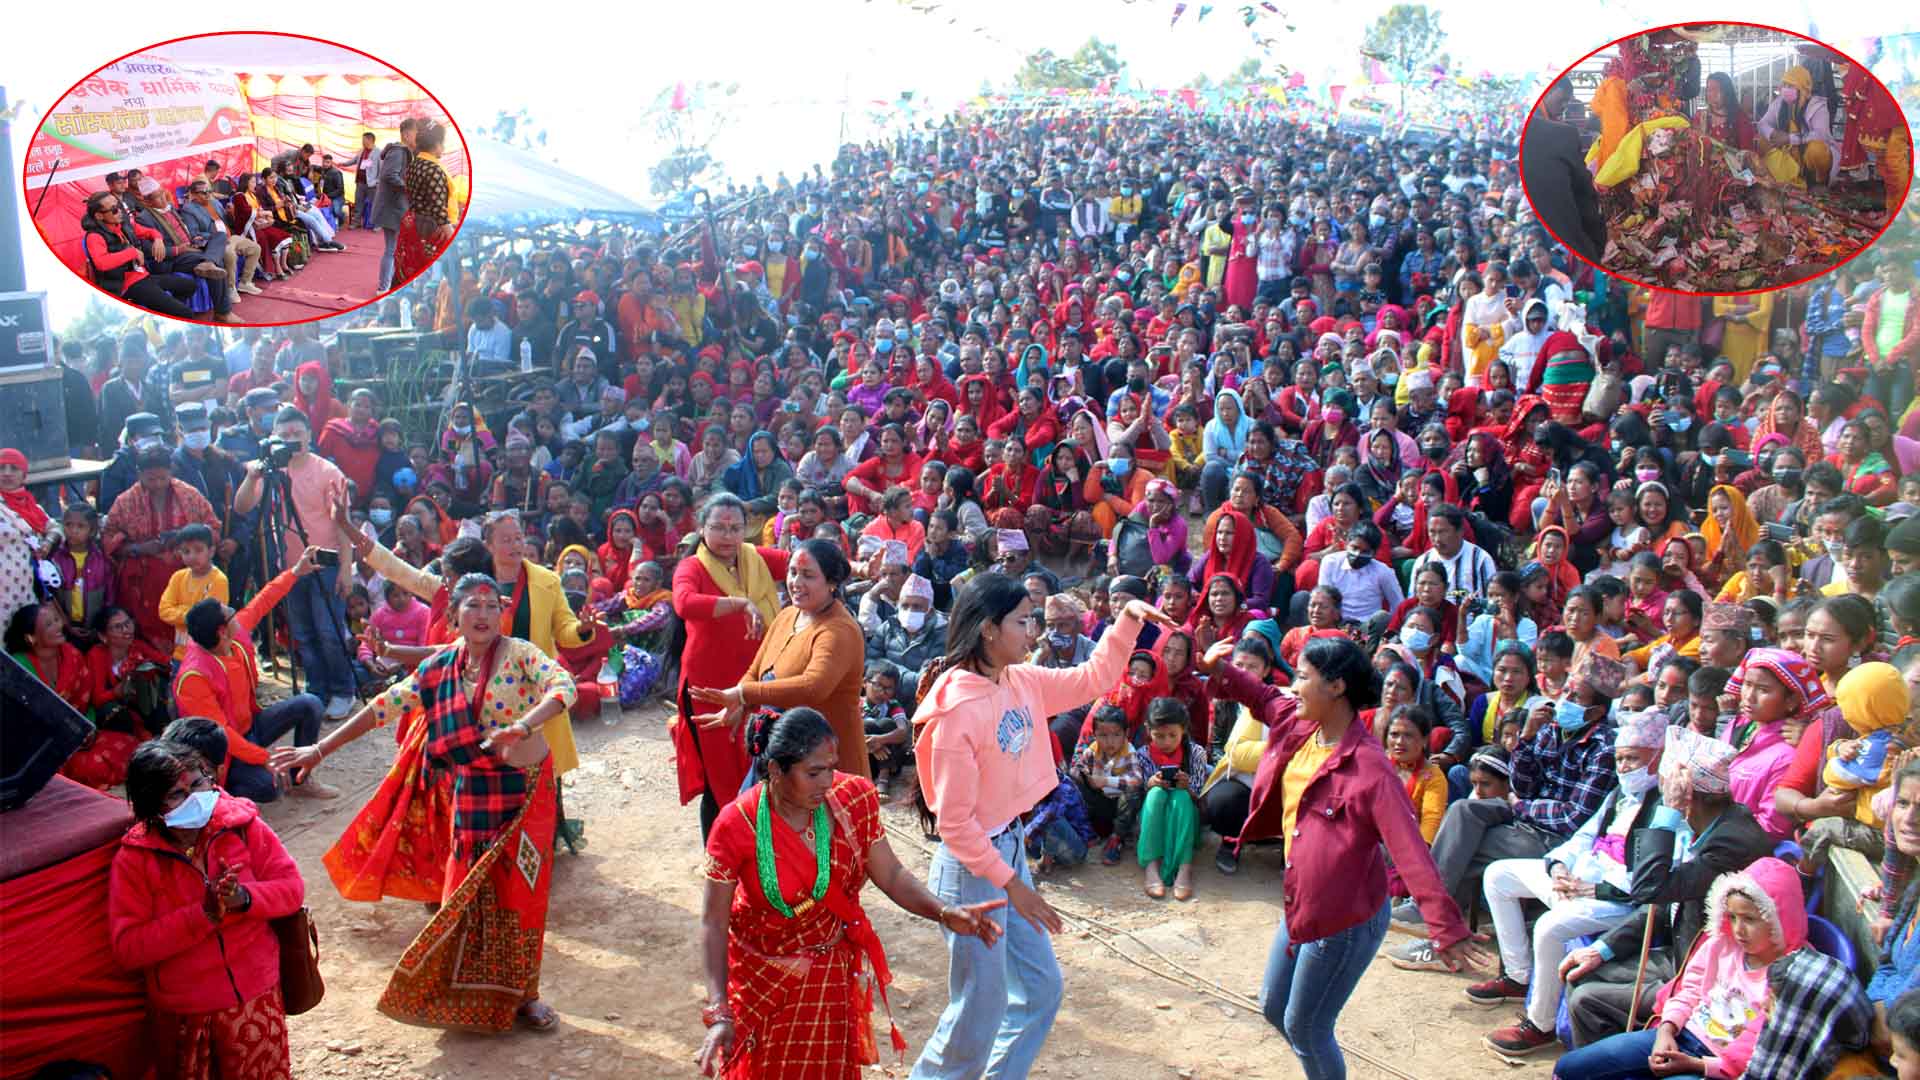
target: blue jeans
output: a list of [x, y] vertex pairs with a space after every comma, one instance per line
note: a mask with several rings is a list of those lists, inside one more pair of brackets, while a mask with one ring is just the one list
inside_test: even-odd
[[1328, 937], [1293, 948], [1283, 916], [1269, 954], [1260, 1000], [1265, 1018], [1285, 1036], [1308, 1080], [1344, 1080], [1347, 1074], [1344, 1059], [1333, 1029], [1338, 1016], [1385, 937], [1389, 923], [1389, 907], [1384, 902], [1374, 916], [1355, 926]]
[[1232, 471], [1232, 467], [1225, 463], [1215, 460], [1209, 460], [1203, 466], [1201, 480], [1201, 490], [1203, 505], [1207, 507], [1217, 507], [1226, 501]]
[[339, 567], [324, 567], [297, 580], [282, 605], [298, 659], [308, 681], [308, 690], [322, 698], [353, 695], [356, 684], [350, 656], [345, 645], [348, 633], [345, 617], [345, 603], [335, 591]]
[[[1648, 1061], [1656, 1039], [1656, 1030], [1644, 1030], [1614, 1035], [1568, 1053], [1555, 1062], [1554, 1074], [1557, 1080], [1637, 1080], [1654, 1077]], [[1677, 1047], [1686, 1054], [1702, 1058], [1712, 1056], [1712, 1051], [1690, 1032], [1682, 1028], [1676, 1039]]]
[[[1007, 906], [991, 913], [1006, 931], [998, 944], [989, 949], [977, 939], [943, 931], [949, 952], [949, 1002], [911, 1071], [911, 1080], [974, 1080], [981, 1077], [1010, 1080], [1026, 1077], [1041, 1051], [1061, 1003], [1063, 991], [1060, 971], [1047, 933]], [[929, 870], [929, 888], [946, 904], [972, 904], [1006, 898], [1006, 892], [965, 869], [942, 842], [936, 849]], [[1016, 823], [991, 842], [1021, 882], [1031, 885], [1021, 826]]]
[[395, 263], [395, 250], [398, 232], [397, 228], [390, 229], [383, 226], [383, 249], [379, 266], [378, 292], [384, 293], [392, 289]]
[[1030, 856], [1042, 854], [1050, 856], [1055, 864], [1063, 866], [1073, 866], [1085, 861], [1089, 845], [1071, 824], [1061, 817], [1055, 817], [1047, 826], [1043, 832], [1027, 840]]
[[1901, 416], [1913, 396], [1914, 378], [1911, 365], [1903, 360], [1884, 370], [1870, 370], [1866, 390], [1897, 418]]
[[[258, 711], [246, 736], [247, 742], [260, 747], [270, 746], [290, 730], [295, 731], [294, 746], [312, 745], [318, 741], [324, 714], [324, 702], [310, 692], [294, 696]], [[271, 802], [279, 796], [272, 772], [265, 767], [241, 761], [229, 754], [230, 764], [225, 787], [229, 794], [250, 799], [257, 803]]]

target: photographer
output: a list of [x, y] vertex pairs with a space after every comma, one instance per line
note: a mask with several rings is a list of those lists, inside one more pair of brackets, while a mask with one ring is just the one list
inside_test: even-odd
[[[277, 548], [281, 567], [289, 570], [300, 564], [307, 546], [324, 549], [316, 559], [316, 572], [302, 576], [286, 599], [287, 616], [294, 646], [311, 691], [325, 700], [327, 717], [343, 720], [351, 710], [355, 683], [345, 619], [345, 602], [353, 583], [351, 547], [343, 543], [330, 508], [347, 500], [347, 479], [335, 465], [311, 452], [311, 425], [304, 413], [290, 406], [280, 409], [273, 426], [273, 438], [262, 444], [260, 458], [250, 464], [233, 502], [236, 513], [249, 514], [267, 498], [270, 487], [283, 502], [288, 526], [279, 536], [263, 536], [270, 562]], [[262, 526], [271, 529], [273, 515]]]

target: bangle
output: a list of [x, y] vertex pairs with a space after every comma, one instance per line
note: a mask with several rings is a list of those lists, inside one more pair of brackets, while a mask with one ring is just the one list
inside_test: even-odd
[[710, 1028], [723, 1023], [731, 1026], [736, 1022], [729, 1005], [723, 1002], [703, 1006], [702, 1013], [703, 1026]]

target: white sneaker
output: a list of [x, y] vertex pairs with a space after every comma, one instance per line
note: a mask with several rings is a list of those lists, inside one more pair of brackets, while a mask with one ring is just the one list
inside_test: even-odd
[[328, 699], [325, 711], [326, 717], [331, 720], [343, 720], [351, 714], [354, 700], [351, 696], [337, 695]]
[[252, 295], [259, 295], [263, 291], [251, 282], [246, 282], [236, 286], [238, 291], [244, 293]]

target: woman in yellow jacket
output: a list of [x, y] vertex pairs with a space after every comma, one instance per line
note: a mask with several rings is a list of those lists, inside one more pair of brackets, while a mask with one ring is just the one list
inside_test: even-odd
[[[492, 575], [499, 581], [513, 613], [507, 633], [531, 642], [550, 658], [559, 659], [559, 648], [576, 648], [590, 641], [597, 631], [593, 625], [576, 618], [566, 600], [556, 572], [521, 557], [525, 534], [513, 512], [504, 511], [489, 516], [482, 539], [493, 559]], [[412, 566], [356, 529], [343, 527], [342, 534], [351, 538], [358, 558], [414, 595], [430, 602], [449, 581], [432, 571]], [[541, 730], [551, 749], [556, 778], [578, 767], [579, 760], [569, 718], [563, 715], [547, 721]]]
[[1773, 307], [1771, 292], [1713, 297], [1713, 317], [1723, 320], [1721, 354], [1733, 364], [1737, 383], [1744, 383], [1755, 360], [1768, 345]]

